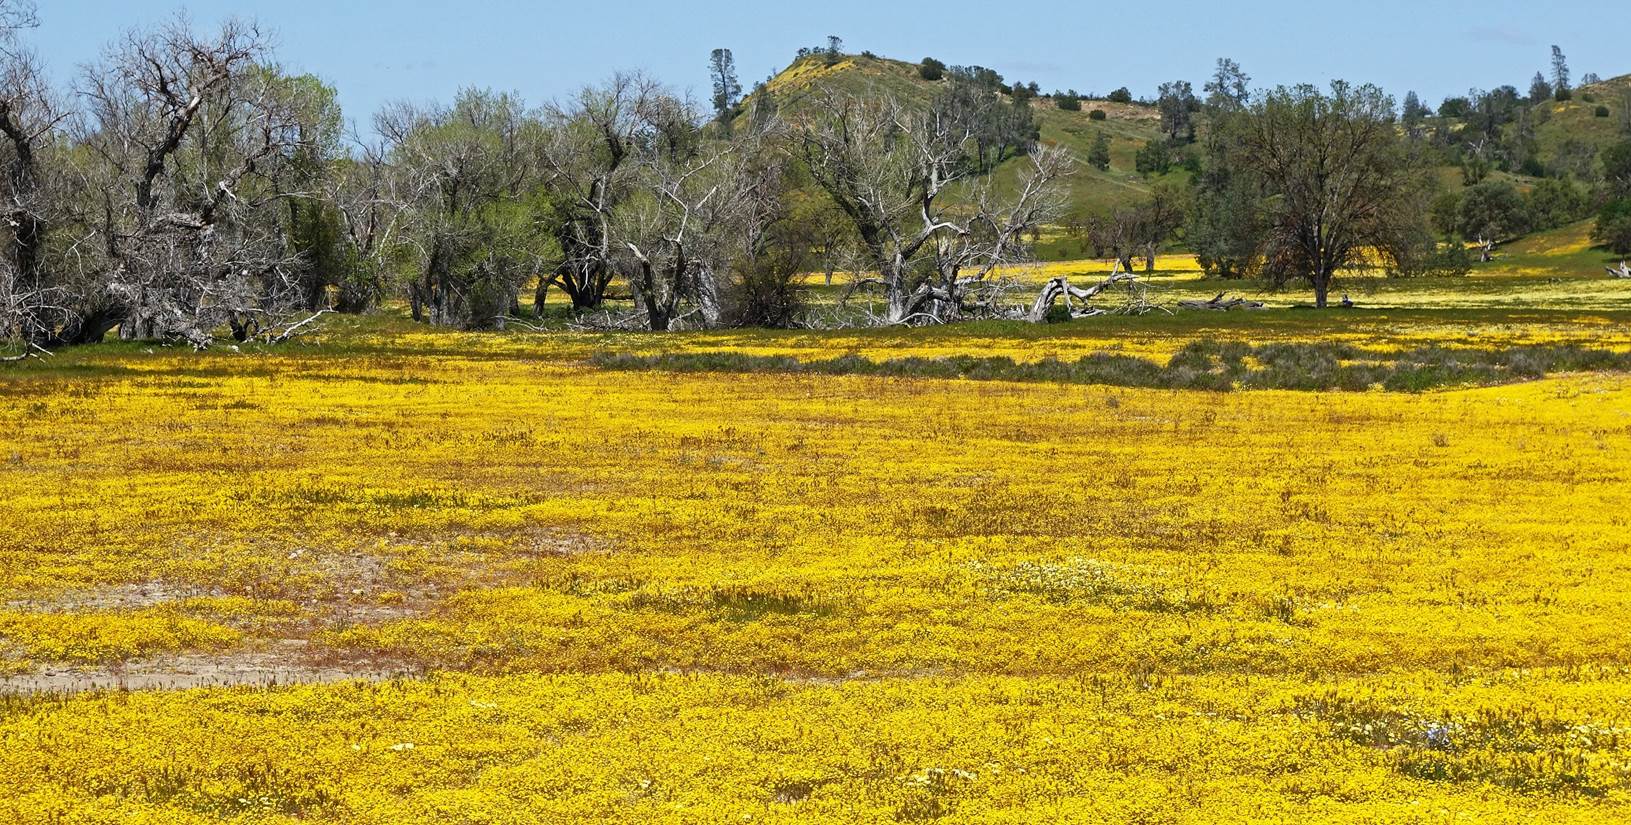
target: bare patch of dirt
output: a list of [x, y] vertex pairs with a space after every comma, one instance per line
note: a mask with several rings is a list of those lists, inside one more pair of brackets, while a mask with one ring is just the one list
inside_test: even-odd
[[222, 595], [219, 590], [160, 582], [145, 582], [110, 585], [89, 589], [67, 591], [48, 598], [19, 599], [5, 603], [3, 608], [14, 610], [57, 613], [122, 610], [134, 610], [190, 598]]
[[310, 649], [304, 640], [281, 640], [265, 649], [214, 654], [176, 654], [101, 667], [46, 667], [0, 679], [0, 694], [75, 693], [103, 690], [141, 690], [239, 686], [270, 687], [281, 685], [366, 680], [376, 681], [422, 675], [410, 667], [381, 662], [363, 664], [336, 662]]
[[[498, 587], [529, 580], [528, 572], [539, 560], [602, 551], [606, 545], [591, 536], [552, 528], [531, 527], [512, 532], [405, 537], [394, 534], [346, 549], [275, 551], [300, 571], [293, 586], [277, 595], [299, 605], [299, 614], [270, 617], [216, 617], [254, 636], [241, 648], [223, 652], [170, 654], [105, 665], [73, 666], [53, 663], [9, 674], [0, 666], [0, 694], [71, 693], [99, 690], [183, 689], [217, 686], [266, 686], [357, 680], [379, 680], [419, 674], [407, 663], [356, 659], [355, 655], [309, 643], [321, 632], [406, 619], [430, 613], [447, 598], [461, 591]], [[229, 589], [151, 581], [100, 587], [10, 602], [9, 609], [63, 613], [138, 610], [200, 597], [229, 595]], [[20, 658], [20, 652], [0, 650], [0, 663]]]

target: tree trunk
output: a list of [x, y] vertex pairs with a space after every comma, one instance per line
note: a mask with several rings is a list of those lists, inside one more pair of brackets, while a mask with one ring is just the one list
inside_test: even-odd
[[132, 311], [123, 318], [119, 324], [120, 339], [127, 341], [137, 341], [148, 340], [154, 337], [155, 333], [153, 321], [150, 317], [136, 311]]
[[1327, 308], [1330, 280], [1330, 273], [1321, 272], [1316, 274], [1313, 280], [1315, 291], [1316, 308]]
[[548, 291], [553, 279], [549, 277], [540, 276], [539, 281], [534, 294], [533, 311], [533, 317], [538, 318], [543, 317], [547, 295]]

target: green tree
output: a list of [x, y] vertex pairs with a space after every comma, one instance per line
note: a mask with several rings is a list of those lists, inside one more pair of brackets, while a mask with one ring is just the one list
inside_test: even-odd
[[842, 59], [844, 45], [841, 37], [834, 35], [827, 36], [827, 45], [822, 51], [828, 65], [833, 65], [837, 63]]
[[1217, 116], [1205, 141], [1203, 166], [1196, 177], [1186, 220], [1185, 241], [1207, 276], [1229, 279], [1243, 277], [1255, 271], [1265, 242], [1265, 230], [1261, 218], [1265, 211], [1255, 182], [1241, 160], [1240, 136], [1244, 133], [1238, 122], [1246, 115], [1242, 112]]
[[1460, 238], [1460, 215], [1461, 193], [1452, 191], [1444, 191], [1434, 197], [1429, 208], [1429, 223], [1433, 230], [1442, 236], [1454, 239]]
[[1243, 71], [1238, 63], [1230, 58], [1218, 58], [1216, 67], [1212, 77], [1203, 87], [1207, 95], [1206, 105], [1216, 112], [1231, 112], [1243, 110], [1249, 101], [1251, 77]]
[[403, 175], [422, 182], [409, 227], [413, 247], [418, 250], [417, 273], [408, 283], [412, 317], [438, 325], [477, 328], [499, 327], [514, 307], [517, 292], [542, 257], [545, 225], [530, 199], [536, 185], [539, 126], [527, 117], [523, 103], [512, 95], [468, 88], [460, 93], [451, 107], [439, 106], [423, 109], [398, 104], [381, 116], [382, 131], [393, 139], [391, 158]]
[[1572, 98], [1572, 89], [1570, 85], [1570, 70], [1565, 56], [1560, 46], [1552, 45], [1552, 85], [1556, 100], [1560, 102], [1567, 101]]
[[1102, 131], [1098, 131], [1087, 155], [1087, 160], [1090, 165], [1102, 171], [1108, 171], [1111, 161], [1110, 142], [1107, 135]]
[[919, 66], [919, 74], [922, 79], [929, 81], [938, 81], [943, 78], [947, 67], [943, 62], [931, 57], [924, 57]]
[[1149, 176], [1163, 175], [1170, 170], [1172, 163], [1172, 152], [1166, 140], [1161, 139], [1147, 141], [1138, 151], [1135, 156], [1135, 169], [1139, 174]]
[[1410, 147], [1396, 129], [1393, 100], [1373, 85], [1353, 86], [1338, 80], [1326, 94], [1311, 85], [1281, 87], [1261, 97], [1241, 120], [1241, 160], [1267, 198], [1267, 258], [1270, 276], [1280, 283], [1299, 277], [1314, 286], [1316, 306], [1325, 307], [1332, 280], [1340, 270], [1359, 265], [1393, 266], [1412, 252], [1426, 230], [1426, 216], [1431, 180], [1422, 157]]
[[1509, 182], [1489, 180], [1468, 188], [1462, 195], [1458, 210], [1458, 228], [1465, 239], [1483, 241], [1503, 241], [1522, 234], [1529, 230], [1530, 220], [1527, 206], [1519, 190]]
[[1600, 154], [1600, 159], [1604, 184], [1608, 191], [1609, 197], [1613, 199], [1631, 198], [1631, 140], [1626, 140], [1603, 149]]
[[728, 122], [740, 98], [742, 88], [737, 76], [733, 54], [729, 48], [717, 48], [712, 51], [709, 62], [709, 68], [713, 91], [712, 102], [716, 119], [723, 123]]
[[1442, 100], [1437, 112], [1439, 117], [1458, 119], [1464, 118], [1471, 109], [1471, 102], [1465, 97], [1452, 96]]
[[1537, 72], [1531, 82], [1528, 99], [1530, 103], [1537, 104], [1552, 99], [1554, 91], [1551, 84], [1542, 73]]
[[1193, 142], [1195, 135], [1194, 113], [1200, 108], [1189, 82], [1180, 80], [1161, 84], [1158, 94], [1157, 107], [1160, 113], [1162, 129], [1169, 141], [1176, 144]]
[[949, 84], [941, 90], [934, 102], [933, 110], [966, 133], [972, 141], [974, 162], [981, 172], [989, 171], [1009, 158], [1029, 151], [1040, 138], [1040, 130], [1029, 102], [1020, 99], [1006, 100], [995, 91], [1002, 86], [994, 72], [977, 67], [955, 67], [948, 72]]
[[1421, 103], [1420, 99], [1416, 92], [1410, 91], [1406, 94], [1402, 107], [1402, 122], [1407, 126], [1412, 127], [1420, 124], [1431, 113], [1429, 109]]
[[1599, 213], [1591, 236], [1593, 241], [1617, 254], [1631, 254], [1631, 198], [1609, 202]]
[[1117, 89], [1109, 94], [1107, 98], [1109, 101], [1119, 103], [1131, 103], [1133, 100], [1132, 94], [1128, 88], [1124, 86]]
[[1586, 216], [1589, 208], [1586, 194], [1579, 186], [1568, 180], [1549, 178], [1540, 181], [1525, 195], [1526, 209], [1533, 229], [1544, 230], [1560, 227]]

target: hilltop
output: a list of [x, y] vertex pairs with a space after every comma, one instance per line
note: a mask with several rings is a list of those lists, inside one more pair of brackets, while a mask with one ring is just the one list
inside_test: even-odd
[[[1135, 169], [1135, 155], [1143, 145], [1160, 137], [1160, 116], [1154, 106], [1140, 102], [1124, 103], [1083, 96], [1079, 112], [1060, 109], [1053, 97], [1044, 94], [1030, 101], [1044, 141], [1068, 148], [1081, 165], [1072, 182], [1070, 213], [1078, 215], [1098, 214], [1135, 203], [1148, 194], [1155, 183], [1166, 178], [1181, 179], [1189, 173], [1179, 170], [1160, 176], [1142, 176]], [[846, 55], [834, 61], [819, 55], [801, 58], [765, 82], [754, 94], [771, 93], [783, 109], [796, 111], [809, 96], [827, 90], [869, 95], [889, 95], [903, 101], [925, 106], [951, 81], [923, 79], [916, 63], [868, 55]], [[1087, 163], [1088, 153], [1100, 132], [1110, 139], [1110, 169], [1101, 171]], [[1023, 161], [1012, 158], [996, 170], [999, 181], [1014, 180]], [[1103, 120], [1094, 120], [1096, 110], [1104, 113]]]

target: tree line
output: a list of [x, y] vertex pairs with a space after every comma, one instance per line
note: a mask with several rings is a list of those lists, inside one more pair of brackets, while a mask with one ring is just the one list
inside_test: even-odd
[[[1577, 90], [1561, 48], [1553, 47], [1550, 75], [1538, 72], [1527, 97], [1508, 85], [1447, 99], [1434, 111], [1411, 91], [1399, 107], [1378, 88], [1339, 83], [1327, 91], [1301, 86], [1251, 93], [1250, 78], [1234, 60], [1220, 59], [1200, 98], [1186, 80], [1161, 84], [1153, 105], [1162, 132], [1136, 153], [1135, 170], [1153, 181], [1148, 197], [1106, 213], [1074, 213], [1066, 219], [1067, 233], [1126, 266], [1140, 253], [1152, 269], [1155, 250], [1177, 237], [1215, 278], [1309, 279], [1321, 304], [1333, 270], [1359, 265], [1401, 274], [1462, 274], [1472, 265], [1465, 244], [1475, 244], [1487, 262], [1500, 242], [1598, 215], [1592, 239], [1615, 253], [1631, 253], [1631, 90], [1619, 98], [1621, 140], [1605, 146], [1572, 135], [1542, 146], [1537, 130], [1564, 104], [1591, 106], [1592, 118], [1607, 118], [1613, 110], [1600, 100], [1600, 78], [1587, 74]], [[1109, 169], [1109, 140], [1100, 132], [1087, 157], [1091, 166]], [[1310, 213], [1333, 197], [1354, 219], [1334, 222]], [[1437, 171], [1446, 167], [1459, 169], [1463, 185], [1453, 191], [1438, 184]], [[1357, 244], [1318, 236], [1335, 226], [1363, 237]], [[1329, 167], [1324, 181], [1306, 173]]]
[[[388, 105], [374, 115], [371, 136], [348, 135], [334, 89], [314, 76], [284, 73], [260, 28], [236, 20], [204, 33], [181, 19], [126, 35], [65, 89], [53, 88], [26, 38], [37, 17], [26, 0], [0, 0], [0, 164], [4, 165], [0, 269], [0, 337], [36, 350], [120, 337], [208, 344], [217, 338], [280, 340], [317, 312], [361, 312], [396, 297], [423, 323], [473, 329], [532, 323], [556, 292], [576, 317], [649, 330], [799, 323], [804, 273], [854, 271], [847, 293], [875, 294], [866, 322], [921, 325], [977, 317], [1040, 317], [1042, 310], [1007, 305], [1003, 268], [1030, 259], [1044, 226], [1086, 232], [1128, 272], [1136, 254], [1150, 267], [1164, 241], [1180, 230], [1211, 273], [1307, 280], [1322, 306], [1337, 271], [1361, 265], [1425, 272], [1444, 254], [1432, 228], [1449, 211], [1433, 198], [1430, 148], [1373, 86], [1284, 87], [1253, 95], [1238, 65], [1225, 60], [1199, 100], [1188, 82], [1164, 84], [1158, 101], [1165, 147], [1196, 157], [1193, 186], [1159, 185], [1145, 204], [1082, 225], [1069, 214], [1065, 182], [1077, 169], [1071, 153], [1041, 141], [1034, 84], [1007, 84], [989, 69], [924, 62], [919, 69], [941, 80], [928, 104], [832, 88], [781, 101], [762, 86], [745, 98], [728, 48], [709, 54], [712, 98], [702, 105], [645, 74], [619, 74], [558, 101], [532, 105], [513, 94], [469, 88], [448, 103]], [[799, 57], [833, 64], [844, 58], [840, 39]]]

